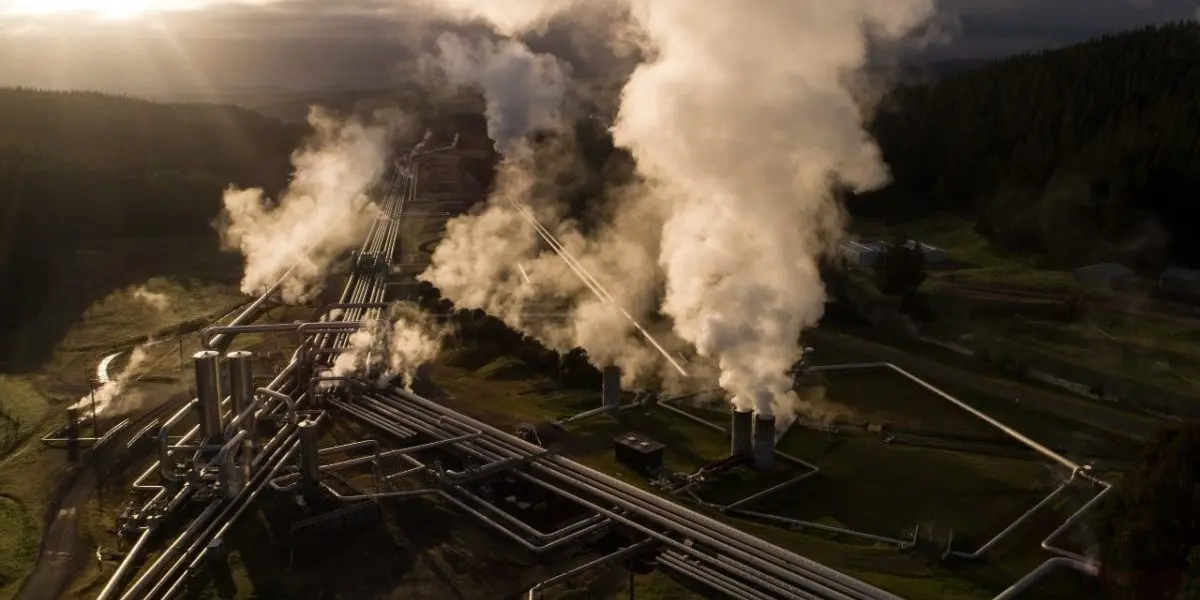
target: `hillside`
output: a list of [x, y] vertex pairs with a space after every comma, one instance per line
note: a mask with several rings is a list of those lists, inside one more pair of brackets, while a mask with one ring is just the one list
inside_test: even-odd
[[1020, 256], [1036, 256], [1046, 266], [1068, 266], [1104, 259], [1124, 260], [1149, 272], [1171, 263], [1200, 266], [1200, 239], [1190, 234], [1199, 221], [1195, 201], [1200, 185], [1200, 64], [1195, 58], [1200, 38], [1200, 25], [1189, 22], [1111, 35], [1063, 49], [1013, 57], [929, 83], [898, 90], [872, 124], [896, 182], [887, 189], [851, 200], [851, 210], [859, 215], [904, 220], [949, 211], [977, 219], [977, 230], [1000, 250]]
[[[212, 105], [173, 105], [88, 93], [62, 93], [0, 89], [0, 290], [0, 343], [17, 324], [42, 313], [50, 291], [66, 289], [61, 277], [74, 252], [109, 240], [152, 237], [197, 236], [205, 246], [215, 246], [216, 237], [210, 222], [218, 214], [222, 190], [231, 183], [277, 190], [286, 183], [290, 154], [305, 130], [243, 109]], [[144, 263], [124, 265], [130, 281], [164, 273], [141, 273]], [[74, 302], [86, 307], [95, 298], [75, 298]], [[109, 290], [130, 283], [111, 280]], [[67, 319], [75, 316], [64, 314], [52, 318]], [[107, 293], [103, 286], [93, 293]]]

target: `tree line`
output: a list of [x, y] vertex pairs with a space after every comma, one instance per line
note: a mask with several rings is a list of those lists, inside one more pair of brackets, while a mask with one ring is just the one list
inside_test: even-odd
[[947, 210], [976, 217], [977, 229], [1002, 251], [1039, 258], [1047, 266], [1071, 266], [1090, 261], [1115, 259], [1151, 271], [1173, 263], [1200, 267], [1200, 239], [1190, 232], [1200, 221], [1195, 200], [1200, 189], [1200, 82], [1200, 23], [1178, 23], [1109, 35], [1067, 48], [1015, 56], [926, 83], [904, 86], [886, 100], [871, 126], [894, 177], [892, 186], [850, 199], [852, 213], [901, 221]]

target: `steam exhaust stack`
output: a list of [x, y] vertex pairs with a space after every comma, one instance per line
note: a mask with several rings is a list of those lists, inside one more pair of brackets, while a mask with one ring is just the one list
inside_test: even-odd
[[753, 412], [749, 410], [734, 409], [731, 414], [731, 441], [730, 456], [750, 456], [753, 451], [753, 425], [754, 419]]
[[297, 424], [299, 436], [300, 462], [300, 472], [303, 485], [311, 488], [316, 486], [320, 480], [318, 442], [319, 442], [316, 422], [307, 419]]
[[769, 470], [774, 467], [775, 455], [775, 416], [758, 414], [754, 420], [753, 443], [753, 454], [755, 467], [760, 470]]
[[603, 407], [612, 409], [620, 406], [621, 400], [621, 369], [617, 366], [608, 366], [603, 369], [602, 374], [602, 401]]
[[211, 350], [197, 352], [194, 356], [194, 363], [198, 413], [201, 438], [212, 444], [223, 442], [223, 437], [221, 413], [221, 398], [219, 378], [219, 353]]
[[[230, 391], [235, 416], [240, 415], [252, 406], [254, 401], [254, 392], [253, 371], [251, 361], [253, 354], [245, 351], [233, 351], [226, 355], [229, 368], [231, 390]], [[241, 427], [248, 432], [250, 439], [254, 439], [255, 431], [255, 421], [252, 417], [241, 422]]]

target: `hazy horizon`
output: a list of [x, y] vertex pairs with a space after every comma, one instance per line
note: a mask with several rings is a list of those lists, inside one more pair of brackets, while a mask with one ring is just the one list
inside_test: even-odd
[[[149, 97], [215, 96], [254, 91], [302, 92], [332, 87], [363, 89], [391, 87], [410, 79], [408, 72], [441, 31], [470, 29], [485, 35], [489, 28], [430, 8], [460, 0], [192, 0], [198, 8], [103, 18], [87, 14], [20, 15], [22, 8], [44, 4], [12, 0], [0, 0], [0, 86], [85, 90]], [[940, 41], [906, 59], [915, 64], [967, 59], [979, 60], [1070, 44], [1113, 31], [1193, 18], [1196, 6], [1184, 0], [941, 0]], [[593, 23], [551, 22], [530, 44], [568, 59], [577, 71], [592, 62], [605, 62], [603, 42], [588, 32]], [[180, 2], [142, 1], [143, 6], [181, 6]], [[89, 0], [61, 0], [58, 5], [84, 6]]]

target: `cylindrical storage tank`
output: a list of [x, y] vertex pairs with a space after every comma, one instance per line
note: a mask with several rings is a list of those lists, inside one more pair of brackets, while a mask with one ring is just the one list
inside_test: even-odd
[[775, 456], [775, 416], [758, 414], [754, 421], [753, 444], [754, 466], [761, 470], [768, 470], [773, 468]]
[[221, 398], [219, 376], [219, 352], [209, 350], [197, 352], [194, 356], [194, 363], [198, 418], [200, 427], [200, 437], [211, 443], [222, 443]]
[[606, 367], [602, 371], [602, 394], [603, 406], [611, 408], [619, 406], [621, 402], [621, 368], [615, 365]]
[[305, 485], [315, 485], [320, 481], [317, 423], [307, 419], [298, 424], [300, 459], [300, 471], [302, 480]]
[[753, 412], [749, 410], [733, 409], [731, 419], [731, 445], [730, 452], [731, 456], [749, 456], [753, 450]]
[[[227, 353], [226, 357], [229, 370], [230, 394], [234, 409], [233, 415], [240, 415], [253, 405], [254, 397], [254, 386], [252, 365], [251, 360], [254, 354], [244, 351], [236, 351]], [[254, 419], [251, 417], [241, 422], [241, 427], [249, 432], [252, 438], [254, 434]]]

